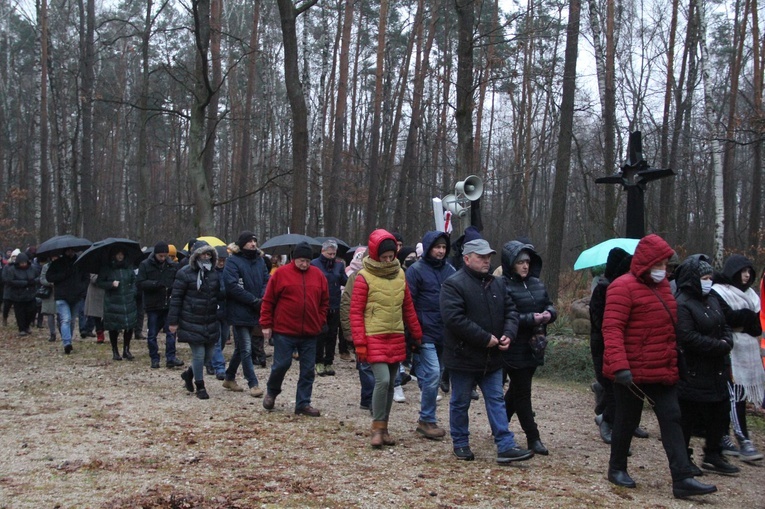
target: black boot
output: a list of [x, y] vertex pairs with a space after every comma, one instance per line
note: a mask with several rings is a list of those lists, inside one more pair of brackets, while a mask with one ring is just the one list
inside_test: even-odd
[[113, 360], [117, 361], [121, 361], [123, 359], [122, 358], [119, 353], [117, 339], [116, 337], [112, 338], [110, 335], [110, 341], [113, 353]]
[[703, 471], [697, 466], [693, 460], [693, 448], [687, 448], [688, 457], [692, 474], [693, 477], [698, 477], [703, 475]]
[[186, 390], [192, 393], [194, 392], [193, 377], [193, 372], [191, 367], [182, 372], [181, 377], [184, 381]]
[[199, 399], [203, 399], [201, 400], [209, 399], [209, 396], [205, 388], [205, 386], [204, 381], [195, 381], [196, 389], [196, 394], [198, 398]]
[[123, 358], [129, 361], [133, 361], [134, 357], [130, 352], [129, 347], [130, 349], [130, 339], [125, 338], [124, 342], [123, 351]]

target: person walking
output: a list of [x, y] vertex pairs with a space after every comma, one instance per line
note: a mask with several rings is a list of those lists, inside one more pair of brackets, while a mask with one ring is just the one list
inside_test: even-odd
[[35, 295], [39, 281], [39, 272], [36, 267], [32, 265], [26, 253], [19, 253], [12, 264], [8, 265], [3, 271], [2, 275], [4, 287], [7, 291], [9, 300], [13, 303], [13, 307], [18, 329], [18, 335], [23, 337], [31, 334], [30, 328], [34, 320], [36, 309]]
[[139, 264], [136, 280], [137, 289], [143, 293], [142, 302], [147, 319], [147, 345], [152, 369], [158, 369], [160, 365], [158, 338], [160, 332], [165, 331], [165, 359], [167, 368], [173, 368], [183, 366], [184, 362], [177, 357], [176, 338], [169, 328], [169, 308], [172, 289], [179, 265], [171, 260], [169, 245], [164, 241], [160, 241], [155, 244], [152, 254]]
[[263, 400], [263, 407], [270, 412], [274, 407], [276, 398], [281, 392], [284, 378], [292, 363], [294, 351], [298, 351], [300, 368], [296, 391], [295, 414], [316, 417], [320, 417], [320, 411], [310, 405], [315, 377], [316, 350], [318, 337], [325, 327], [329, 301], [327, 280], [319, 269], [311, 265], [312, 249], [307, 243], [299, 243], [293, 249], [291, 262], [279, 268], [268, 281], [260, 312], [260, 324], [266, 341], [273, 337], [274, 352], [272, 368], [267, 384], [267, 391]]
[[58, 258], [55, 254], [51, 259], [51, 260], [43, 264], [40, 275], [40, 286], [48, 289], [49, 293], [48, 297], [41, 298], [41, 314], [46, 317], [49, 333], [49, 342], [54, 342], [57, 340], [56, 336], [57, 332], [56, 315], [56, 307], [54, 295], [54, 285], [47, 280], [47, 273], [52, 261]]
[[674, 252], [660, 236], [651, 233], [639, 241], [632, 259], [629, 272], [613, 281], [608, 289], [602, 330], [605, 348], [603, 363], [603, 375], [614, 381], [615, 412], [610, 457], [607, 478], [613, 484], [627, 488], [635, 488], [636, 484], [627, 471], [627, 459], [634, 430], [640, 423], [644, 401], [648, 401], [653, 407], [661, 430], [662, 442], [670, 467], [673, 495], [677, 498], [714, 493], [717, 487], [697, 482], [685, 447], [677, 394], [678, 371], [675, 327], [677, 320], [677, 305], [666, 279], [667, 262]]
[[684, 354], [685, 366], [680, 366], [678, 393], [685, 444], [690, 457], [693, 451], [689, 447], [694, 424], [703, 423], [705, 436], [703, 468], [717, 473], [734, 474], [739, 472], [739, 468], [729, 463], [722, 454], [721, 442], [729, 423], [728, 415], [729, 403], [727, 383], [730, 379], [730, 354], [733, 344], [732, 331], [726, 322], [724, 314], [717, 299], [708, 295], [713, 287], [713, 267], [705, 261], [689, 257], [681, 266], [676, 280], [678, 316], [676, 330], [678, 345]]
[[95, 330], [97, 344], [103, 344], [105, 340], [105, 331], [103, 319], [104, 311], [104, 304], [105, 290], [97, 285], [98, 274], [90, 274], [90, 282], [88, 286], [86, 297], [84, 303], [84, 314], [88, 320], [92, 320]]
[[413, 365], [421, 392], [420, 413], [416, 431], [426, 438], [439, 440], [445, 436], [446, 431], [438, 426], [436, 416], [436, 408], [441, 371], [441, 354], [443, 347], [444, 326], [440, 308], [440, 294], [443, 283], [457, 271], [447, 262], [449, 254], [449, 239], [446, 233], [438, 231], [429, 231], [422, 237], [423, 257], [411, 264], [405, 273], [408, 286], [423, 334], [422, 342], [415, 357], [416, 361]]
[[[746, 406], [747, 402], [760, 406], [765, 396], [765, 374], [759, 342], [762, 331], [759, 315], [761, 304], [757, 292], [752, 288], [756, 274], [752, 261], [741, 255], [731, 255], [725, 262], [722, 273], [715, 275], [712, 291], [719, 302], [725, 315], [727, 323], [733, 331], [733, 347], [730, 354], [733, 380], [729, 383], [730, 411], [734, 434], [739, 446], [737, 450], [732, 443], [726, 443], [725, 452], [729, 455], [738, 455], [741, 460], [748, 462], [762, 461], [763, 455], [754, 446], [751, 440], [747, 423]], [[726, 431], [724, 439], [730, 440]]]
[[319, 337], [317, 345], [316, 371], [319, 376], [335, 376], [333, 365], [340, 321], [339, 313], [341, 294], [341, 287], [346, 284], [345, 265], [342, 260], [337, 260], [337, 242], [330, 239], [323, 242], [320, 256], [312, 261], [311, 264], [321, 270], [328, 282], [329, 298], [329, 306], [327, 318], [327, 329]]
[[[108, 332], [113, 354], [113, 360], [118, 361], [125, 359], [131, 361], [135, 358], [130, 351], [130, 345], [136, 322], [136, 274], [127, 261], [124, 249], [117, 246], [112, 250], [109, 264], [100, 270], [96, 285], [105, 290], [104, 297], [104, 327]], [[121, 357], [118, 348], [118, 339], [120, 331], [123, 331], [123, 349]]]
[[350, 324], [357, 357], [360, 362], [369, 362], [375, 378], [375, 386], [372, 398], [372, 410], [373, 416], [371, 445], [378, 448], [384, 445], [395, 445], [395, 441], [388, 434], [388, 423], [393, 400], [394, 384], [401, 363], [406, 357], [407, 348], [404, 327], [406, 326], [414, 341], [419, 344], [422, 338], [422, 332], [404, 274], [396, 257], [397, 248], [395, 236], [383, 229], [377, 229], [369, 235], [368, 254], [363, 260], [363, 269], [358, 273], [354, 284], [350, 307]]
[[231, 246], [232, 252], [223, 269], [223, 284], [226, 294], [226, 314], [229, 325], [233, 326], [234, 351], [230, 359], [223, 384], [224, 388], [237, 392], [244, 391], [235, 381], [237, 370], [241, 364], [243, 374], [248, 384], [250, 397], [260, 397], [264, 394], [254, 370], [253, 352], [265, 363], [264, 341], [263, 332], [258, 328], [263, 296], [270, 276], [261, 252], [257, 247], [257, 238], [253, 232], [243, 231], [239, 236], [236, 244]]
[[486, 413], [497, 450], [496, 461], [501, 464], [530, 459], [535, 454], [532, 450], [520, 448], [516, 443], [514, 435], [510, 430], [502, 390], [502, 361], [501, 352], [508, 348], [517, 335], [519, 318], [514, 304], [501, 278], [495, 277], [489, 273], [492, 255], [496, 253], [485, 239], [475, 238], [461, 245], [463, 257], [462, 268], [443, 283], [440, 296], [440, 308], [445, 327], [443, 361], [450, 373], [451, 393], [449, 413], [453, 452], [458, 460], [471, 461], [475, 458], [469, 444], [469, 411], [473, 387], [477, 384], [483, 393]]
[[[3, 284], [3, 288], [2, 299], [3, 299], [2, 306], [3, 307], [2, 311], [3, 325], [8, 326], [8, 317], [13, 306], [13, 301], [11, 298], [11, 286]], [[11, 251], [10, 255], [5, 262], [2, 269], [2, 280], [5, 281], [6, 275], [14, 265], [17, 256], [22, 252], [17, 248]]]
[[79, 266], [75, 265], [77, 254], [72, 248], [65, 250], [63, 255], [51, 263], [46, 276], [48, 281], [54, 283], [54, 294], [64, 350], [67, 355], [73, 351], [72, 340], [74, 319], [79, 316], [87, 290], [89, 282], [89, 274], [80, 270]]
[[546, 342], [546, 326], [556, 320], [557, 313], [544, 285], [540, 279], [542, 260], [532, 245], [515, 240], [506, 243], [503, 247], [501, 258], [504, 282], [519, 315], [519, 325], [517, 335], [502, 354], [504, 366], [510, 381], [510, 385], [504, 397], [508, 422], [516, 412], [520, 423], [526, 435], [528, 446], [535, 454], [548, 455], [549, 451], [542, 442], [532, 405], [532, 380], [537, 367], [543, 365]]
[[220, 332], [217, 313], [219, 304], [223, 299], [218, 272], [214, 270], [217, 260], [217, 254], [214, 246], [202, 245], [190, 255], [188, 264], [177, 272], [172, 289], [167, 321], [170, 332], [176, 336], [178, 341], [189, 344], [192, 354], [191, 365], [181, 375], [187, 391], [193, 393], [196, 387], [196, 396], [200, 399], [210, 399], [204, 383], [205, 363], [212, 358], [215, 344], [219, 339]]

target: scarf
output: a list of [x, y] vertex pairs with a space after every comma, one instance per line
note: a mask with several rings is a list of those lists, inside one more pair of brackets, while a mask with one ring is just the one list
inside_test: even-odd
[[[757, 405], [761, 404], [765, 395], [765, 377], [760, 350], [759, 339], [755, 337], [740, 331], [733, 331], [733, 337], [734, 345], [730, 355], [732, 367], [733, 381], [736, 386], [736, 400], [741, 402], [745, 399]], [[711, 290], [720, 296], [732, 310], [748, 309], [760, 313], [760, 301], [756, 292], [750, 288], [744, 291], [732, 285], [726, 284], [715, 284]]]

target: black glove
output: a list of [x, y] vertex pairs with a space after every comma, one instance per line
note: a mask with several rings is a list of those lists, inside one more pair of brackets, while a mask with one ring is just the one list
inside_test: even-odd
[[257, 298], [252, 304], [253, 308], [259, 313], [261, 308], [262, 303], [262, 299]]
[[624, 369], [616, 372], [615, 374], [614, 383], [626, 386], [630, 385], [633, 381], [632, 372], [628, 369]]

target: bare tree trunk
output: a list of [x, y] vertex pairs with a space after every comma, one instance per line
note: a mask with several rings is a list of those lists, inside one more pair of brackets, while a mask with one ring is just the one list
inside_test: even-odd
[[763, 83], [763, 70], [765, 62], [765, 53], [760, 46], [765, 40], [761, 42], [758, 21], [758, 0], [752, 0], [752, 47], [753, 81], [752, 89], [753, 99], [753, 117], [751, 121], [753, 125], [754, 139], [752, 146], [752, 195], [749, 218], [748, 247], [750, 255], [754, 257], [761, 243], [760, 229], [761, 225], [762, 203], [761, 195], [762, 191], [762, 139], [763, 131], [762, 124], [758, 120], [763, 117], [762, 105]]
[[189, 172], [195, 204], [194, 227], [197, 235], [206, 234], [213, 231], [214, 225], [211, 190], [209, 185], [203, 162], [205, 147], [205, 126], [206, 109], [209, 105], [213, 92], [209, 79], [209, 69], [210, 19], [210, 0], [193, 0], [192, 4], [195, 28], [194, 33], [195, 37], [196, 57], [195, 82], [189, 130], [188, 158]]
[[473, 126], [474, 92], [473, 76], [474, 66], [473, 56], [474, 44], [473, 36], [475, 16], [475, 4], [473, 0], [454, 0], [458, 19], [458, 65], [456, 85], [456, 104], [455, 117], [457, 130], [456, 174], [458, 178], [463, 178], [473, 173]]
[[291, 229], [293, 233], [305, 233], [307, 212], [308, 168], [308, 146], [309, 142], [308, 123], [308, 113], [301, 81], [298, 60], [298, 48], [296, 24], [297, 17], [314, 5], [319, 0], [308, 0], [299, 7], [295, 6], [291, 0], [277, 0], [280, 13], [284, 50], [285, 82], [293, 118], [292, 131], [292, 162], [293, 168]]
[[[212, 193], [214, 189], [214, 162], [216, 150], [216, 136], [218, 120], [218, 106], [222, 79], [221, 56], [221, 30], [222, 0], [210, 0], [210, 60], [212, 72], [212, 92], [206, 112], [204, 152], [203, 159], [203, 166], [208, 186]], [[213, 234], [215, 230], [209, 230], [208, 233]]]
[[[674, 74], [674, 51], [677, 29], [678, 7], [678, 0], [672, 0], [672, 14], [670, 24], [669, 42], [667, 46], [667, 75], [665, 83], [664, 106], [663, 111], [660, 140], [660, 162], [661, 168], [667, 168], [670, 160], [670, 147], [669, 130], [673, 91], [675, 85]], [[659, 220], [659, 233], [672, 245], [675, 240], [674, 231], [670, 232], [670, 228], [675, 227], [675, 217], [676, 209], [674, 197], [674, 178], [663, 178], [660, 185]]]
[[139, 207], [138, 238], [145, 239], [147, 230], [153, 222], [152, 218], [158, 217], [150, 208], [150, 204], [154, 202], [150, 198], [152, 185], [151, 172], [148, 161], [148, 123], [149, 119], [148, 104], [150, 71], [149, 66], [149, 47], [152, 27], [153, 13], [152, 15], [153, 0], [147, 0], [146, 11], [141, 46], [141, 62], [142, 68], [141, 73], [140, 94], [138, 99], [139, 111], [139, 127], [137, 152], [139, 179]]
[[93, 115], [92, 109], [95, 53], [94, 49], [95, 15], [95, 0], [87, 0], [86, 6], [79, 0], [80, 13], [81, 47], [81, 89], [80, 94], [82, 121], [82, 131], [80, 165], [80, 188], [81, 192], [80, 209], [75, 211], [75, 223], [84, 236], [92, 236], [98, 222], [87, 220], [95, 216], [95, 196], [93, 179], [92, 148], [93, 131], [92, 127]]
[[[247, 81], [244, 102], [244, 109], [242, 121], [239, 167], [234, 170], [235, 180], [240, 182], [243, 178], [251, 173], [251, 146], [250, 148], [252, 115], [255, 86], [256, 78], [258, 46], [258, 35], [260, 15], [262, 0], [255, 0], [253, 4], [253, 15], [249, 46], [249, 54], [247, 58]], [[242, 187], [234, 186], [234, 190]], [[237, 204], [234, 210], [240, 207]]]
[[[40, 113], [40, 177], [41, 181], [40, 194], [40, 238], [44, 240], [52, 236], [55, 231], [51, 203], [51, 184], [48, 154], [49, 150], [48, 101], [48, 47], [49, 41], [48, 18], [48, 7], [47, 0], [41, 0], [39, 9], [41, 36]], [[2, 164], [2, 158], [0, 158], [0, 164]]]
[[726, 222], [724, 207], [724, 194], [723, 171], [720, 155], [722, 148], [718, 140], [719, 136], [716, 130], [715, 111], [715, 99], [712, 94], [708, 65], [709, 57], [706, 41], [706, 23], [705, 4], [704, 0], [691, 0], [696, 6], [696, 13], [699, 29], [700, 65], [703, 81], [707, 143], [708, 143], [711, 157], [714, 180], [713, 184], [715, 208], [715, 227], [713, 257], [716, 267], [722, 267]]
[[[344, 181], [343, 174], [345, 169], [343, 163], [343, 145], [345, 141], [345, 121], [347, 106], [348, 86], [350, 43], [354, 12], [354, 0], [345, 0], [339, 63], [339, 73], [337, 87], [337, 96], [334, 121], [334, 135], [332, 151], [332, 160], [329, 178], [329, 186], [328, 191], [330, 198], [334, 200], [338, 193], [341, 181]], [[338, 207], [332, 205], [326, 209], [326, 224], [328, 231], [336, 233], [339, 229], [338, 222], [340, 217]]]
[[547, 239], [548, 259], [546, 265], [546, 273], [545, 280], [550, 297], [555, 301], [558, 295], [562, 242], [564, 235], [568, 189], [568, 184], [571, 160], [571, 147], [573, 136], [574, 100], [576, 87], [576, 66], [577, 62], [581, 4], [579, 0], [570, 0], [564, 68], [559, 138], [555, 169], [555, 177]]
[[379, 220], [376, 216], [378, 205], [380, 183], [379, 166], [381, 116], [383, 93], [383, 80], [385, 45], [389, 0], [381, 0], [377, 44], [374, 103], [373, 108], [373, 116], [370, 139], [370, 150], [368, 155], [369, 167], [369, 192], [367, 203], [365, 221], [365, 229], [367, 233], [373, 231]]

